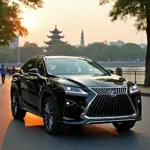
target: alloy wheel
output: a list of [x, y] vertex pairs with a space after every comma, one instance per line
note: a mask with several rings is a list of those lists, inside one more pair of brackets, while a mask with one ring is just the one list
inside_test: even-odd
[[15, 115], [17, 112], [18, 107], [17, 100], [17, 96], [16, 92], [13, 92], [11, 104], [12, 110]]
[[44, 118], [45, 126], [49, 132], [52, 128], [53, 124], [53, 110], [52, 105], [50, 101], [48, 101], [45, 103], [44, 112]]

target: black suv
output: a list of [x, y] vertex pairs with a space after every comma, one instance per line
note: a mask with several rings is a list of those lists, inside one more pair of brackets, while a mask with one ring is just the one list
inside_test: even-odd
[[137, 121], [141, 120], [142, 116], [141, 99], [141, 94], [139, 89], [137, 85], [131, 82], [127, 81], [122, 77], [110, 73], [110, 70], [106, 70], [98, 64], [92, 60], [88, 58], [82, 57], [60, 56], [37, 56], [27, 61], [21, 68], [19, 72], [14, 75], [11, 84], [11, 106], [12, 114], [15, 119], [20, 120], [24, 118], [27, 112], [29, 112], [37, 115], [43, 117], [44, 123], [45, 128], [48, 133], [53, 134], [59, 133], [65, 125], [79, 125], [90, 124], [111, 123], [118, 129], [128, 130], [134, 126]]

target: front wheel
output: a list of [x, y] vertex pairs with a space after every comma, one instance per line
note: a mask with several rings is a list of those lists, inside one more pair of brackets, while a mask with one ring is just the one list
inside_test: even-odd
[[134, 127], [134, 126], [136, 122], [137, 121], [129, 121], [127, 122], [117, 122], [113, 123], [113, 125], [116, 129], [121, 130], [129, 130]]
[[18, 94], [16, 90], [13, 90], [11, 96], [11, 110], [13, 118], [17, 120], [21, 120], [24, 119], [24, 118], [26, 114], [26, 112], [19, 107], [18, 101], [19, 99]]
[[59, 118], [60, 118], [59, 109], [57, 106], [57, 105], [54, 99], [50, 97], [47, 97], [44, 102], [43, 107], [43, 118], [45, 129], [47, 132], [48, 133], [54, 135], [60, 134], [62, 130], [62, 126], [60, 122], [58, 122]]

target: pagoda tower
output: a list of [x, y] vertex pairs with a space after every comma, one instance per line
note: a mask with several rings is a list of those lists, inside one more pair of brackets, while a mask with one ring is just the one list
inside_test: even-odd
[[65, 37], [63, 36], [59, 35], [63, 32], [58, 30], [56, 25], [55, 24], [55, 29], [52, 31], [49, 32], [52, 34], [51, 36], [47, 35], [48, 38], [52, 40], [45, 42], [45, 41], [43, 42], [49, 46], [45, 49], [48, 50], [50, 50], [52, 45], [56, 45], [57, 44], [62, 43], [66, 44], [68, 42], [64, 42], [60, 40]]
[[80, 46], [82, 47], [86, 46], [84, 44], [84, 33], [82, 29], [81, 35], [81, 39]]

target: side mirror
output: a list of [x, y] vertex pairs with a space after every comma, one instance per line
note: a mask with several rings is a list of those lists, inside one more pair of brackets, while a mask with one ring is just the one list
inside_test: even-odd
[[109, 74], [114, 74], [114, 71], [113, 71], [109, 69], [107, 69], [107, 72], [111, 73]]
[[38, 68], [32, 68], [34, 69], [29, 69], [28, 72], [28, 74], [33, 75], [39, 74]]

